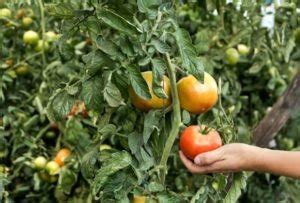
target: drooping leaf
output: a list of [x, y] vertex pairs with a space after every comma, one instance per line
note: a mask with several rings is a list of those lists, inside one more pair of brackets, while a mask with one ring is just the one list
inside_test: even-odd
[[185, 30], [178, 28], [174, 34], [181, 57], [183, 64], [182, 64], [185, 69], [191, 74], [195, 76], [199, 81], [203, 81], [204, 75], [204, 69], [203, 65], [199, 59], [197, 57], [197, 53], [192, 43], [189, 33]]
[[163, 53], [163, 54], [168, 52], [170, 51], [170, 47], [165, 43], [162, 41], [157, 39], [153, 39], [151, 42], [151, 44], [155, 47], [158, 52]]
[[95, 75], [87, 80], [86, 80], [82, 83], [82, 87], [80, 97], [84, 102], [87, 108], [87, 109], [100, 111], [103, 107], [103, 102], [104, 100], [103, 95], [101, 90], [103, 89], [103, 83], [101, 75]]
[[138, 35], [140, 32], [137, 27], [121, 16], [111, 10], [102, 7], [98, 7], [97, 12], [97, 17], [103, 21], [105, 23], [115, 29], [125, 33], [129, 35], [130, 36]]
[[57, 4], [48, 4], [46, 5], [46, 9], [49, 14], [59, 18], [70, 18], [74, 17], [74, 10], [75, 10], [72, 4], [70, 3], [61, 3]]
[[224, 203], [228, 203], [237, 202], [237, 201], [241, 194], [243, 189], [245, 189], [246, 185], [247, 176], [244, 171], [240, 173], [234, 174], [234, 181], [226, 195], [223, 201]]
[[127, 152], [123, 151], [124, 152], [117, 152], [112, 154], [110, 159], [103, 163], [103, 166], [98, 170], [95, 178], [93, 183], [92, 184], [92, 194], [96, 196], [100, 191], [107, 180], [108, 180], [109, 176], [117, 172], [122, 169], [126, 168], [127, 167], [131, 164], [131, 157]]
[[151, 95], [149, 91], [149, 88], [146, 82], [142, 76], [139, 70], [138, 70], [137, 66], [131, 65], [130, 65], [126, 67], [128, 71], [129, 75], [129, 77], [132, 87], [136, 93], [138, 95], [145, 99], [151, 99]]
[[58, 189], [63, 191], [64, 193], [69, 195], [71, 192], [71, 191], [77, 180], [77, 174], [69, 169], [65, 167], [63, 167], [60, 172], [60, 174], [58, 184]]
[[165, 85], [163, 82], [164, 73], [166, 69], [166, 65], [164, 61], [164, 60], [156, 58], [151, 60], [152, 64], [152, 69], [153, 77], [152, 86], [154, 94], [160, 98], [167, 99], [168, 97], [165, 92], [164, 90], [164, 86]]
[[136, 154], [139, 149], [143, 144], [143, 141], [142, 136], [137, 132], [135, 131], [131, 133], [128, 136], [128, 144], [130, 149], [132, 153], [132, 154]]
[[67, 116], [70, 111], [72, 107], [75, 102], [75, 100], [74, 96], [68, 94], [67, 91], [66, 91], [62, 89], [58, 89], [50, 98], [46, 109], [49, 119], [53, 121], [60, 121]]
[[105, 86], [104, 91], [104, 97], [107, 102], [109, 106], [113, 107], [117, 107], [121, 105], [123, 103], [123, 99], [121, 93], [117, 87], [111, 82], [110, 82]]
[[159, 126], [162, 116], [162, 112], [159, 110], [150, 110], [145, 117], [144, 123], [143, 136], [143, 142], [146, 143], [147, 143], [149, 139], [151, 134], [152, 134], [154, 130], [159, 130]]

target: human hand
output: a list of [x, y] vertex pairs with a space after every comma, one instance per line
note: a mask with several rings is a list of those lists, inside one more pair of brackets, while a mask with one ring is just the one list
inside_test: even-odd
[[228, 144], [221, 147], [215, 150], [197, 155], [194, 160], [195, 161], [189, 160], [180, 150], [180, 157], [182, 161], [188, 170], [193, 173], [199, 173], [201, 174], [219, 172], [235, 172], [245, 170], [253, 170], [255, 166], [255, 157], [257, 153], [255, 153], [259, 148], [254, 146], [238, 143], [234, 143], [232, 144]]

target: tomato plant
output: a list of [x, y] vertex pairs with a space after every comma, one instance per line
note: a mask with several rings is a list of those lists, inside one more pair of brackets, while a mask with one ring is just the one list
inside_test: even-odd
[[[74, 1], [41, 0], [35, 1], [18, 0], [1, 3], [0, 32], [1, 49], [0, 58], [0, 183], [4, 187], [0, 192], [0, 201], [9, 202], [184, 202], [237, 202], [252, 202], [267, 201], [274, 202], [299, 200], [290, 188], [298, 190], [298, 182], [271, 175], [238, 173], [233, 174], [192, 175], [185, 169], [178, 156], [181, 145], [181, 130], [209, 126], [207, 130], [194, 130], [187, 138], [208, 139], [210, 134], [205, 131], [212, 128], [218, 144], [223, 143], [238, 142], [251, 143], [251, 132], [286, 88], [296, 73], [299, 61], [299, 51], [297, 29], [299, 25], [298, 2], [293, 1], [275, 6], [276, 11], [273, 29], [262, 27], [262, 12], [267, 5], [261, 2], [226, 3], [222, 1], [171, 1], [149, 0]], [[291, 120], [272, 142], [269, 147], [287, 150], [293, 149], [299, 145], [299, 116], [295, 111]], [[60, 153], [61, 148], [69, 149]]]

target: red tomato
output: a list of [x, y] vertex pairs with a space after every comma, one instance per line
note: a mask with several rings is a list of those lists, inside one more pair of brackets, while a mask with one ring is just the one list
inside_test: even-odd
[[206, 152], [211, 151], [218, 148], [222, 145], [222, 141], [220, 136], [218, 132], [215, 130], [206, 126], [202, 125], [201, 127], [196, 125], [192, 125], [184, 129], [184, 130], [181, 135], [180, 140], [180, 148], [185, 156], [186, 156], [191, 159], [193, 159], [199, 154]]

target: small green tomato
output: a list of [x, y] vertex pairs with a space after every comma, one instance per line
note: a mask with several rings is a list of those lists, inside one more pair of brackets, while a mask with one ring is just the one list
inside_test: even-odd
[[47, 172], [51, 175], [55, 175], [59, 173], [60, 169], [60, 166], [55, 161], [51, 161], [47, 163], [46, 168]]
[[225, 55], [225, 59], [230, 65], [234, 65], [238, 63], [240, 56], [238, 51], [234, 48], [230, 48], [226, 50]]
[[41, 156], [37, 157], [35, 160], [34, 158], [33, 164], [34, 168], [35, 168], [39, 170], [44, 169], [47, 163], [47, 161], [45, 157]]
[[39, 41], [39, 36], [37, 32], [30, 30], [28, 31], [26, 31], [23, 36], [23, 40], [25, 44], [28, 44], [33, 45], [38, 43]]
[[12, 12], [7, 8], [2, 8], [4, 9], [0, 9], [0, 18], [11, 18], [12, 14]]

